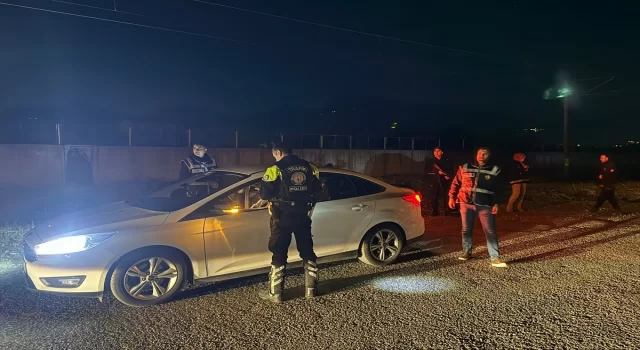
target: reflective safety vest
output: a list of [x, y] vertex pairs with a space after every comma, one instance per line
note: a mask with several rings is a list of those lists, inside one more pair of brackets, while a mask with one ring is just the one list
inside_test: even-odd
[[195, 174], [204, 173], [212, 170], [217, 168], [216, 161], [211, 157], [205, 154], [204, 161], [200, 161], [192, 157], [187, 158], [182, 161], [186, 165], [188, 169], [191, 174]]
[[486, 167], [480, 167], [476, 165], [470, 165], [466, 163], [458, 169], [458, 173], [454, 179], [450, 191], [450, 198], [457, 195], [457, 199], [462, 203], [472, 204], [484, 206], [490, 206], [494, 205], [496, 200], [495, 195], [500, 185], [498, 175], [502, 172], [498, 166]]

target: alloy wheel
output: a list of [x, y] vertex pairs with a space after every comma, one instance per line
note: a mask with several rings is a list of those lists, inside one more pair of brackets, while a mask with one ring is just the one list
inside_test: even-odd
[[124, 289], [130, 296], [139, 300], [152, 300], [163, 296], [175, 286], [178, 279], [178, 270], [173, 262], [165, 258], [159, 257], [151, 257], [139, 261], [130, 266], [124, 276]]

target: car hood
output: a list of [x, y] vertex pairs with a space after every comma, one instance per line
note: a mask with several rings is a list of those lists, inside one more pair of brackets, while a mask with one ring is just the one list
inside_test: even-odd
[[111, 232], [158, 225], [162, 224], [168, 215], [168, 213], [156, 212], [134, 207], [129, 205], [124, 202], [116, 202], [67, 214], [51, 220], [47, 220], [41, 224], [35, 226], [35, 232], [42, 241], [46, 241], [59, 236], [65, 236], [78, 234]]

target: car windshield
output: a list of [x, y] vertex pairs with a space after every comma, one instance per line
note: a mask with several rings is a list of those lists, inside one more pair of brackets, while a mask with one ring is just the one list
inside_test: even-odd
[[247, 175], [232, 172], [222, 171], [215, 171], [208, 173], [199, 175], [179, 181], [151, 194], [132, 201], [127, 201], [128, 205], [144, 209], [163, 212], [170, 212], [182, 209], [226, 188], [248, 177]]

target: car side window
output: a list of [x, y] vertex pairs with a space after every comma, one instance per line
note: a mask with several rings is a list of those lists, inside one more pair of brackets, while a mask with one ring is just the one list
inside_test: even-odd
[[356, 197], [358, 195], [356, 189], [354, 185], [346, 176], [342, 174], [332, 173], [321, 173], [320, 177], [323, 187], [323, 191], [327, 193], [329, 198], [326, 200], [338, 200]]
[[386, 188], [373, 182], [367, 180], [360, 177], [355, 176], [347, 175], [350, 181], [355, 185], [358, 195], [359, 196], [364, 196], [384, 192]]
[[215, 216], [239, 214], [245, 212], [257, 210], [262, 210], [267, 208], [268, 202], [259, 198], [260, 180], [256, 182], [234, 189], [208, 202], [197, 209], [189, 216], [195, 218], [210, 217]]

